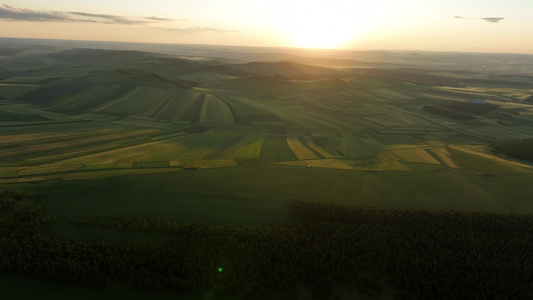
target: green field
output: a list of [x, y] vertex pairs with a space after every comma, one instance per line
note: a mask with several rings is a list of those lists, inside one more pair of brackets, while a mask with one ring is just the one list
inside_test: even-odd
[[[424, 171], [369, 173], [364, 171], [344, 170], [277, 165], [256, 165], [252, 166], [224, 168], [187, 172], [183, 171], [159, 174], [138, 175], [86, 181], [73, 181], [52, 184], [51, 195], [46, 201], [52, 211], [63, 217], [105, 217], [120, 216], [211, 220], [229, 223], [233, 222], [250, 224], [282, 222], [287, 214], [283, 206], [290, 201], [314, 201], [352, 204], [365, 206], [411, 208], [431, 210], [447, 209], [475, 211], [524, 213], [533, 211], [528, 195], [522, 192], [505, 190], [505, 183], [519, 175], [503, 175], [488, 177], [455, 171], [428, 172]], [[60, 192], [63, 185], [66, 190], [84, 190], [73, 199], [70, 194]], [[36, 188], [36, 193], [45, 193], [50, 183], [43, 183], [43, 188]], [[525, 180], [533, 175], [521, 175]], [[511, 198], [500, 196], [511, 194], [515, 196]]]

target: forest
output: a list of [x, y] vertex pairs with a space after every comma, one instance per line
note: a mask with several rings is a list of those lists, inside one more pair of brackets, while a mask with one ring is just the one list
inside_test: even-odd
[[530, 160], [533, 159], [533, 139], [522, 139], [518, 140], [511, 140], [495, 143], [490, 144], [490, 148], [495, 151], [513, 157], [521, 159], [526, 159]]
[[87, 285], [105, 285], [115, 281], [138, 289], [171, 291], [177, 294], [200, 293], [209, 290], [218, 296], [239, 294], [275, 296], [284, 299], [294, 298], [300, 285], [310, 290], [315, 298], [330, 298], [337, 284], [356, 286], [358, 294], [377, 299], [385, 289], [393, 289], [396, 299], [531, 299], [533, 295], [533, 263], [530, 258], [530, 251], [533, 247], [533, 215], [524, 215], [469, 212], [380, 209], [308, 202], [291, 202], [292, 220], [290, 224], [269, 226], [237, 226], [173, 220], [151, 220], [130, 218], [94, 219], [73, 219], [69, 221], [79, 226], [96, 226], [127, 231], [156, 232], [172, 235], [172, 240], [165, 244], [123, 243], [61, 239], [46, 234], [46, 226], [56, 221], [48, 215], [38, 197], [7, 191], [0, 194], [0, 274], [15, 274], [40, 278], [45, 280]]

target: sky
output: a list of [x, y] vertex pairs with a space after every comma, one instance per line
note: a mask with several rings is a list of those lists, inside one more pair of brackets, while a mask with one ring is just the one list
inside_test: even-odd
[[527, 0], [329, 0], [152, 0], [99, 0], [83, 1], [61, 0], [6, 0], [0, 6], [0, 37], [59, 39], [160, 43], [319, 48], [331, 48], [365, 50], [415, 50], [481, 52], [533, 53], [533, 1]]

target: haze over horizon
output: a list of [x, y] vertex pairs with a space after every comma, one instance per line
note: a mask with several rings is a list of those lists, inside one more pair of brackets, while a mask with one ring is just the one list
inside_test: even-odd
[[76, 2], [61, 0], [52, 0], [45, 3], [34, 0], [20, 0], [15, 3], [6, 1], [0, 7], [0, 37], [131, 42], [185, 44], [349, 49], [357, 50], [368, 49], [422, 50], [443, 51], [533, 53], [533, 42], [530, 37], [533, 27], [533, 2], [524, 0], [500, 1], [435, 1], [406, 0], [346, 1], [339, 0], [321, 1], [284, 1], [230, 0], [226, 1], [202, 0], [191, 2], [179, 2], [167, 0], [135, 1], [116, 0], [111, 3], [100, 0], [88, 2]]

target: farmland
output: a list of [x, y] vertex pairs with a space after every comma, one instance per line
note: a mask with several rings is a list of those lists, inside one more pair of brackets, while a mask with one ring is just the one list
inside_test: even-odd
[[[41, 52], [30, 47], [8, 57], [0, 57], [0, 191], [13, 190], [39, 198], [54, 221], [42, 230], [47, 236], [62, 239], [119, 241], [164, 244], [170, 239], [160, 232], [131, 232], [121, 235], [121, 229], [106, 230], [96, 226], [118, 218], [129, 218], [157, 222], [205, 222], [214, 226], [288, 226], [295, 221], [291, 206], [295, 201], [385, 209], [420, 210], [432, 212], [497, 213], [532, 214], [531, 185], [533, 166], [530, 160], [513, 158], [493, 151], [488, 145], [533, 138], [533, 106], [526, 99], [533, 94], [533, 77], [515, 75], [525, 69], [500, 68], [490, 56], [478, 55], [486, 69], [471, 65], [468, 59], [448, 66], [426, 65], [410, 52], [402, 56], [403, 68], [397, 68], [396, 53], [386, 53], [374, 62], [315, 57], [305, 53], [280, 54], [281, 60], [264, 59], [265, 53], [249, 53], [224, 59], [207, 50], [201, 59], [190, 59], [177, 55], [147, 52], [86, 49], [58, 49]], [[511, 64], [516, 57], [495, 56]], [[79, 227], [83, 220], [93, 224], [88, 227]], [[25, 65], [18, 61], [23, 54]]]
[[[487, 144], [532, 137], [533, 109], [524, 99], [532, 93], [533, 83], [524, 83], [524, 78], [516, 78], [518, 84], [492, 88], [479, 79], [496, 75], [472, 72], [470, 77], [453, 71], [429, 70], [433, 77], [425, 81], [416, 71], [417, 61], [410, 61], [413, 69], [407, 73], [392, 69], [366, 69], [307, 65], [304, 54], [293, 61], [259, 61], [247, 60], [230, 63], [186, 59], [152, 53], [81, 49], [59, 50], [54, 53], [35, 53], [27, 58], [38, 63], [42, 57], [53, 56], [56, 63], [41, 70], [38, 66], [30, 71], [15, 63], [15, 56], [2, 62], [0, 93], [1, 138], [0, 143], [0, 183], [3, 187], [36, 190], [53, 186], [60, 190], [62, 185], [106, 178], [128, 182], [130, 176], [149, 176], [145, 180], [153, 182], [153, 192], [164, 198], [175, 185], [157, 184], [150, 176], [188, 177], [197, 175], [185, 171], [194, 169], [206, 174], [225, 171], [231, 180], [223, 185], [232, 190], [251, 190], [238, 198], [276, 198], [283, 202], [323, 194], [297, 185], [303, 172], [314, 174], [305, 182], [314, 188], [328, 181], [329, 172], [339, 171], [355, 178], [354, 187], [365, 181], [365, 193], [341, 189], [331, 201], [340, 202], [349, 194], [354, 204], [383, 206], [387, 198], [404, 199], [394, 204], [403, 207], [424, 207], [430, 209], [487, 210], [506, 212], [533, 212], [533, 206], [522, 202], [523, 197], [505, 199], [492, 187], [509, 176], [532, 176], [533, 168], [529, 162], [512, 159], [490, 151]], [[416, 195], [428, 195], [433, 188], [449, 182], [457, 182], [459, 177], [464, 195], [482, 195], [499, 203], [505, 200], [509, 205], [484, 206], [471, 199], [451, 204], [446, 193], [434, 196], [441, 199], [412, 206]], [[198, 188], [198, 192], [189, 191], [186, 198], [196, 199], [202, 190], [212, 190], [213, 195], [227, 195], [227, 190], [212, 187]], [[408, 192], [393, 188], [399, 179], [383, 180], [389, 176], [413, 180]], [[265, 187], [243, 184], [249, 177], [260, 177], [274, 187], [271, 192]], [[278, 174], [259, 170], [281, 167], [289, 176], [283, 184], [279, 183]], [[450, 116], [432, 113], [424, 108], [429, 106], [451, 112]], [[427, 177], [423, 188], [415, 179], [419, 176]], [[51, 193], [47, 201], [58, 201], [62, 197]], [[455, 118], [453, 114], [469, 116], [463, 120]], [[340, 187], [324, 186], [324, 190], [332, 191]], [[247, 172], [252, 167], [257, 169], [255, 176]], [[383, 174], [367, 173], [381, 169]], [[513, 200], [521, 210], [514, 210]], [[495, 173], [490, 179], [482, 176]]]

